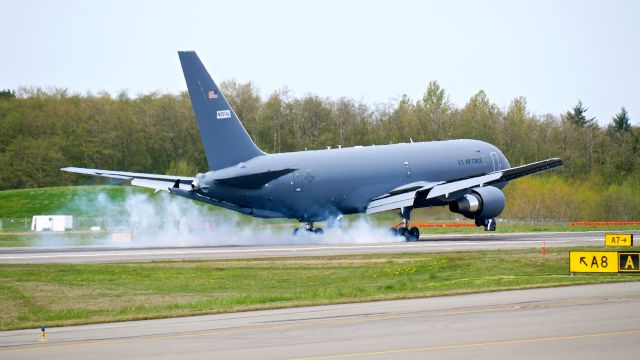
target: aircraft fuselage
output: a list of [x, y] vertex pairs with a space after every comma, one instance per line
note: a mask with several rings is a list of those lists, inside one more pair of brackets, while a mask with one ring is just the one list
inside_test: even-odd
[[[204, 174], [201, 182], [202, 188], [198, 191], [201, 195], [253, 209], [252, 215], [263, 217], [282, 217], [295, 218], [302, 221], [319, 221], [342, 214], [362, 213], [373, 198], [405, 184], [418, 181], [437, 182], [469, 177], [509, 168], [509, 163], [500, 150], [491, 144], [482, 141], [464, 140], [407, 143], [388, 145], [341, 148], [273, 154], [256, 157], [233, 167]], [[274, 180], [257, 189], [244, 189], [219, 183], [212, 179], [215, 173], [222, 171], [233, 173], [268, 171], [281, 168], [298, 169], [291, 173]], [[448, 203], [447, 199], [438, 196], [421, 206], [439, 206]]]

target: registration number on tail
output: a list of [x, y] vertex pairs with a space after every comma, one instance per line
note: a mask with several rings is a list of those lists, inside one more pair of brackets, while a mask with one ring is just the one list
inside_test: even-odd
[[220, 110], [222, 111], [217, 111], [217, 119], [219, 119], [230, 118], [231, 116], [230, 110]]

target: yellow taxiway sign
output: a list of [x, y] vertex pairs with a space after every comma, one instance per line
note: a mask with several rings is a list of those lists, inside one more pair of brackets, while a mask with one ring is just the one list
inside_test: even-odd
[[605, 246], [614, 246], [619, 247], [626, 246], [630, 247], [633, 246], [633, 234], [605, 234]]
[[619, 272], [635, 272], [640, 273], [640, 252], [619, 252]]
[[618, 252], [593, 252], [571, 251], [569, 252], [570, 262], [570, 272], [575, 273], [616, 273], [619, 269]]

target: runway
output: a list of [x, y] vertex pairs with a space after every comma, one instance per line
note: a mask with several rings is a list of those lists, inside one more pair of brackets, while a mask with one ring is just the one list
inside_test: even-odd
[[39, 329], [0, 332], [0, 359], [111, 359], [115, 358], [192, 359], [212, 358], [231, 359], [404, 359], [424, 358], [445, 359], [522, 359], [573, 358], [577, 359], [636, 358], [640, 348], [640, 282], [635, 282], [500, 292], [459, 296], [299, 308], [155, 320], [54, 328], [47, 330], [47, 342], [39, 342]]
[[268, 245], [264, 246], [228, 246], [141, 248], [68, 247], [56, 248], [0, 248], [0, 263], [99, 263], [133, 261], [184, 260], [230, 259], [293, 256], [321, 256], [375, 253], [428, 252], [506, 249], [540, 248], [543, 241], [547, 247], [563, 247], [604, 245], [604, 232], [541, 233], [514, 233], [451, 235], [422, 235], [419, 242], [340, 244], [331, 244], [329, 239], [323, 244]]

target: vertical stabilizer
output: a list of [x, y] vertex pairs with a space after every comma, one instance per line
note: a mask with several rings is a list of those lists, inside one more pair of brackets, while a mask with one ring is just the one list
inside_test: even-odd
[[221, 92], [194, 51], [178, 51], [189, 94], [210, 170], [225, 168], [264, 154], [254, 143], [237, 117], [234, 111]]

